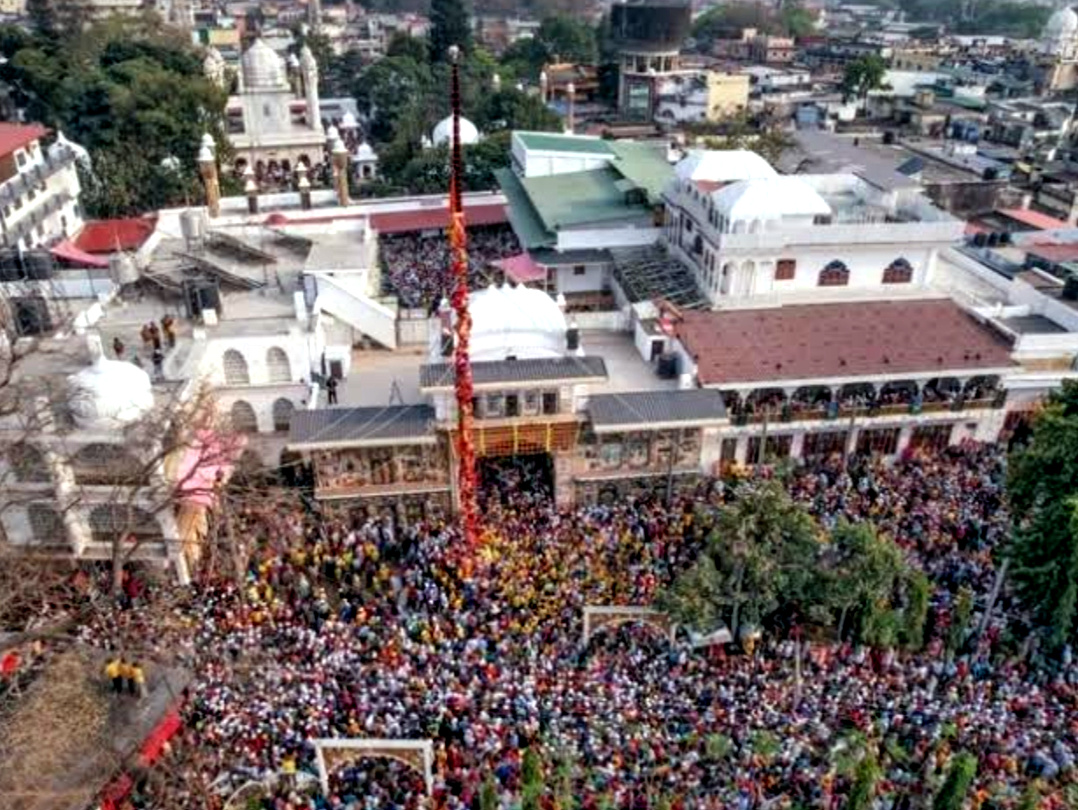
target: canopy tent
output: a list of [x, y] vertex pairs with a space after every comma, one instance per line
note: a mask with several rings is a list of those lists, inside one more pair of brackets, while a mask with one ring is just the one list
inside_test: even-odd
[[68, 240], [63, 240], [51, 248], [49, 252], [56, 258], [79, 266], [99, 268], [109, 268], [109, 262], [107, 258], [93, 255], [81, 249]]
[[526, 252], [511, 257], [493, 262], [494, 266], [502, 270], [511, 281], [520, 284], [526, 284], [546, 279], [547, 269], [538, 263]]

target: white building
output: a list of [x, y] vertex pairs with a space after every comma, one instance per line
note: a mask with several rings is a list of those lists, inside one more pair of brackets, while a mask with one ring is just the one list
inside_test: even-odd
[[[318, 67], [309, 48], [304, 47], [290, 74], [285, 62], [263, 39], [257, 39], [241, 57], [238, 94], [228, 101], [229, 138], [235, 151], [237, 166], [251, 165], [260, 177], [263, 170], [278, 166], [287, 172], [303, 161], [309, 166], [321, 161], [326, 143], [326, 136], [321, 123], [318, 84]], [[211, 79], [218, 75], [216, 60], [205, 67]]]
[[758, 306], [804, 301], [892, 298], [920, 294], [928, 284], [940, 250], [961, 240], [965, 224], [936, 208], [916, 191], [879, 187], [853, 174], [780, 176], [759, 160], [737, 159], [714, 153], [709, 157], [689, 156], [666, 191], [667, 217], [662, 243], [691, 269], [702, 291], [714, 307]]
[[79, 201], [80, 186], [77, 170], [78, 161], [85, 158], [85, 152], [59, 135], [49, 148], [42, 147], [42, 139], [49, 133], [43, 126], [0, 123], [0, 230], [4, 247], [27, 249], [39, 246], [48, 246], [78, 231], [83, 221]]

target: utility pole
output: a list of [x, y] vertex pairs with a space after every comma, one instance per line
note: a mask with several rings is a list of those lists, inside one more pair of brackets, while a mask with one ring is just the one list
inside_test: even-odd
[[982, 636], [987, 629], [990, 622], [992, 613], [996, 602], [1002, 589], [1010, 563], [1010, 557], [1006, 557], [998, 571], [996, 576], [986, 605], [980, 622], [977, 629], [974, 640], [975, 644], [979, 642]]
[[678, 430], [676, 443], [671, 444], [669, 456], [667, 478], [666, 503], [667, 509], [671, 506], [673, 498], [673, 487], [675, 464], [679, 447], [684, 439], [684, 427]]

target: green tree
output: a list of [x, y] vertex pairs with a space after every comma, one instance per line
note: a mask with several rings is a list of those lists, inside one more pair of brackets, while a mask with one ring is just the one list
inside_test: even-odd
[[514, 88], [507, 88], [484, 95], [480, 100], [472, 120], [481, 131], [489, 133], [501, 130], [559, 131], [562, 127], [561, 117], [545, 106], [538, 97], [529, 95]]
[[723, 601], [730, 605], [732, 633], [738, 638], [744, 625], [760, 625], [762, 619], [784, 603], [802, 603], [810, 598], [818, 548], [816, 524], [806, 511], [794, 503], [782, 487], [774, 483], [746, 486], [735, 503], [719, 510], [708, 550], [718, 571]]
[[1078, 383], [1065, 380], [1062, 390], [1052, 396], [1034, 423], [1032, 440], [1010, 456], [1008, 468], [1008, 495], [1014, 522], [1013, 539], [1008, 551], [1012, 559], [1011, 578], [1019, 595], [1040, 623], [1049, 630], [1051, 642], [1057, 646], [1074, 637], [1078, 612], [1078, 509], [1075, 499], [1078, 494]]
[[532, 746], [525, 750], [522, 758], [521, 771], [521, 810], [538, 810], [544, 790], [543, 764], [540, 755]]
[[977, 758], [964, 751], [959, 753], [952, 759], [944, 783], [935, 797], [933, 803], [933, 810], [962, 810], [966, 797], [976, 775], [978, 764]]
[[535, 38], [545, 52], [547, 61], [551, 61], [556, 57], [563, 62], [595, 64], [598, 57], [598, 48], [595, 29], [581, 19], [568, 15], [554, 15], [545, 18], [541, 23]]
[[885, 79], [887, 71], [887, 65], [884, 59], [876, 54], [868, 54], [850, 63], [846, 67], [841, 86], [842, 93], [845, 100], [855, 98], [861, 101], [863, 107], [866, 103], [869, 93], [875, 90], [884, 88], [886, 84]]
[[533, 82], [538, 80], [540, 73], [548, 58], [548, 52], [542, 43], [535, 37], [529, 37], [518, 40], [509, 46], [502, 54], [501, 62], [503, 66], [522, 78], [526, 78]]
[[423, 102], [431, 91], [433, 80], [429, 66], [406, 57], [386, 57], [364, 69], [357, 77], [353, 90], [359, 109], [369, 118], [371, 134], [374, 140], [381, 143], [391, 140], [398, 129], [398, 125], [406, 110]]
[[783, 5], [779, 17], [782, 33], [794, 37], [800, 37], [809, 35], [815, 30], [816, 16], [813, 12], [806, 8], [799, 2], [791, 2]]
[[677, 578], [671, 587], [660, 592], [656, 603], [658, 608], [674, 617], [679, 624], [704, 633], [712, 632], [722, 624], [727, 609], [731, 604], [726, 592], [724, 580], [710, 555], [704, 554], [699, 557], [694, 565]]
[[967, 587], [961, 587], [955, 599], [946, 645], [948, 655], [953, 656], [962, 648], [969, 634], [970, 622], [974, 605], [973, 592]]
[[424, 39], [412, 36], [404, 31], [397, 31], [392, 36], [386, 46], [386, 57], [402, 57], [411, 59], [418, 63], [425, 63], [429, 56], [428, 44]]
[[914, 571], [910, 577], [907, 586], [907, 604], [904, 614], [900, 637], [901, 643], [908, 649], [915, 651], [922, 649], [924, 642], [924, 630], [929, 610], [932, 590], [931, 582], [922, 571]]
[[837, 630], [840, 639], [845, 629], [848, 615], [851, 611], [866, 611], [879, 601], [888, 601], [907, 568], [901, 551], [894, 542], [877, 534], [873, 526], [867, 523], [852, 524], [842, 520], [832, 533], [829, 549], [829, 594], [824, 597], [840, 612]]
[[479, 806], [480, 810], [498, 810], [499, 806], [499, 799], [497, 787], [493, 777], [488, 774], [483, 783], [480, 790], [479, 801]]
[[469, 52], [472, 44], [470, 17], [463, 0], [431, 0], [429, 37], [430, 61], [435, 63], [446, 62], [448, 58], [449, 48], [455, 45], [462, 49], [463, 54]]
[[883, 773], [874, 750], [867, 749], [854, 769], [853, 781], [851, 786], [847, 804], [847, 810], [868, 810], [872, 807], [878, 785]]
[[[440, 147], [414, 150], [411, 157], [398, 169], [394, 160], [381, 166], [386, 179], [390, 184], [410, 194], [428, 194], [443, 193], [449, 184], [449, 153], [447, 145]], [[509, 165], [509, 150], [508, 131], [487, 138], [479, 143], [464, 150], [464, 191], [483, 191], [497, 189], [497, 182], [494, 172]]]

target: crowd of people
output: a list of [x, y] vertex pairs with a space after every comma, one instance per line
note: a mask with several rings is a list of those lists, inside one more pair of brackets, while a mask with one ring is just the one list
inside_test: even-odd
[[801, 686], [795, 690], [790, 640], [770, 636], [750, 655], [693, 649], [644, 627], [625, 625], [582, 642], [581, 608], [592, 603], [644, 605], [696, 559], [707, 534], [709, 509], [736, 496], [736, 486], [714, 482], [691, 497], [556, 509], [547, 496], [521, 497], [546, 477], [534, 464], [492, 470], [483, 499], [484, 541], [466, 565], [457, 528], [441, 521], [398, 527], [387, 519], [359, 520], [316, 514], [286, 503], [243, 514], [241, 532], [261, 540], [242, 589], [229, 582], [203, 582], [178, 621], [153, 629], [136, 610], [119, 612], [89, 635], [105, 644], [132, 634], [175, 653], [195, 674], [184, 708], [186, 730], [177, 745], [189, 774], [184, 787], [147, 799], [147, 806], [184, 810], [207, 807], [207, 785], [273, 776], [260, 801], [267, 810], [357, 808], [411, 810], [426, 801], [422, 779], [401, 766], [370, 759], [339, 766], [331, 776], [329, 797], [308, 788], [316, 769], [310, 739], [333, 737], [433, 739], [435, 747], [433, 807], [464, 810], [477, 807], [484, 783], [492, 780], [504, 808], [520, 800], [523, 750], [542, 751], [548, 786], [559, 780], [582, 808], [650, 808], [665, 800], [677, 809], [841, 808], [852, 778], [842, 759], [864, 745], [878, 749], [882, 772], [875, 808], [920, 808], [940, 785], [951, 757], [962, 749], [979, 758], [971, 806], [991, 810], [1017, 807], [1026, 785], [1040, 779], [1046, 808], [1062, 808], [1064, 791], [1078, 789], [1078, 671], [1033, 667], [1026, 651], [996, 625], [953, 659], [940, 648], [955, 592], [965, 585], [983, 602], [995, 575], [991, 553], [1005, 537], [1008, 518], [1003, 501], [1003, 458], [996, 449], [970, 446], [894, 465], [825, 463], [791, 474], [788, 491], [827, 527], [841, 519], [870, 520], [931, 576], [937, 590], [923, 653], [875, 656], [844, 639], [805, 645]]
[[[420, 234], [411, 233], [400, 235], [387, 235], [380, 238], [380, 249], [387, 291], [398, 296], [403, 306], [433, 308], [451, 292], [449, 246], [444, 238], [427, 238]], [[472, 289], [491, 280], [493, 262], [519, 254], [521, 248], [512, 230], [505, 226], [481, 226], [468, 229], [469, 274]]]

